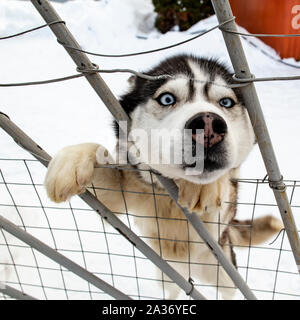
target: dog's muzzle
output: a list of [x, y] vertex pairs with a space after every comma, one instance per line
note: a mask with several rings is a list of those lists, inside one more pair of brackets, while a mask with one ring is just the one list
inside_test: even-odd
[[185, 129], [191, 130], [192, 138], [194, 142], [202, 144], [206, 150], [207, 150], [219, 143], [222, 142], [227, 132], [227, 127], [226, 123], [223, 118], [218, 115], [214, 113], [208, 112], [203, 113], [198, 113], [186, 122]]

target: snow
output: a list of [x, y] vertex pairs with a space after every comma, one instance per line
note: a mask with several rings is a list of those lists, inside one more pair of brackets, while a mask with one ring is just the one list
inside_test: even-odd
[[[27, 161], [28, 171], [22, 159], [30, 159], [28, 153], [14, 143], [10, 137], [1, 131], [0, 159], [21, 159], [15, 161], [1, 160], [0, 193], [1, 214], [20, 225], [25, 224], [28, 231], [101, 277], [135, 298], [140, 297], [162, 298], [162, 292], [156, 284], [154, 267], [144, 257], [78, 199], [73, 199], [70, 204], [55, 205], [48, 200], [42, 185], [45, 169], [35, 161]], [[61, 83], [27, 87], [1, 88], [1, 104], [0, 111], [5, 113], [34, 140], [53, 156], [63, 146], [85, 142], [95, 142], [103, 144], [112, 152], [115, 141], [111, 125], [112, 117], [85, 79], [81, 78]], [[186, 32], [172, 31], [162, 35], [153, 28], [154, 15], [151, 0], [77, 0], [64, 3], [53, 2], [54, 7], [82, 47], [89, 51], [114, 54], [152, 49], [175, 43], [190, 38], [192, 32], [209, 28], [218, 24], [215, 16], [198, 23]], [[67, 271], [61, 271], [55, 263], [28, 248], [6, 233], [0, 234], [0, 279], [41, 299], [71, 299], [110, 298]], [[16, 38], [1, 41], [1, 70], [0, 83], [18, 82], [49, 79], [77, 73], [74, 64], [49, 30], [45, 28]], [[259, 82], [256, 86], [281, 170], [285, 179], [300, 180], [298, 166], [300, 157], [299, 138], [299, 81]], [[260, 299], [299, 299], [300, 283], [295, 264], [285, 235], [283, 243], [281, 234], [273, 245], [266, 244], [260, 248], [237, 250], [239, 270]], [[165, 57], [179, 53], [192, 53], [200, 56], [217, 58], [230, 65], [230, 61], [220, 31], [216, 30], [197, 40], [172, 49], [147, 55], [123, 58], [102, 58], [91, 56], [90, 59], [104, 69], [129, 68], [139, 71], [147, 69]], [[0, 35], [9, 35], [45, 23], [30, 2], [0, 0]], [[245, 40], [241, 40], [252, 72], [258, 77], [300, 75], [300, 70], [277, 62], [263, 54], [261, 49], [278, 59], [276, 52], [258, 39], [251, 39], [255, 47]], [[256, 206], [244, 204], [239, 207], [238, 217], [249, 218], [268, 213], [279, 216], [272, 193], [266, 185], [260, 185], [256, 193], [256, 184], [242, 183], [239, 199], [241, 203], [253, 203], [256, 197]], [[242, 178], [261, 179], [267, 174], [259, 151], [256, 146], [241, 169]], [[127, 89], [128, 74], [103, 74], [104, 79], [117, 97]], [[293, 196], [294, 214], [299, 230], [299, 188], [288, 187], [288, 196]], [[214, 288], [204, 286], [198, 288], [212, 299], [216, 296]], [[4, 265], [11, 262], [11, 253], [18, 267]], [[18, 213], [7, 189], [8, 187], [18, 207]], [[300, 67], [300, 63], [287, 58], [286, 61]], [[5, 245], [6, 241], [15, 245], [8, 250]], [[275, 272], [280, 255], [279, 269], [287, 272]], [[133, 226], [133, 222], [124, 217], [123, 221]], [[41, 269], [29, 268], [37, 262]], [[22, 289], [18, 285], [17, 274], [23, 285]], [[273, 290], [291, 295], [273, 294]], [[43, 278], [44, 288], [40, 288], [40, 278]], [[136, 272], [140, 275], [138, 281], [139, 293], [137, 287]], [[3, 178], [8, 182], [16, 184], [3, 184]], [[62, 285], [62, 272], [66, 281]], [[274, 289], [275, 276], [278, 281]], [[133, 250], [137, 259], [132, 258]], [[33, 179], [35, 186], [31, 185]]]

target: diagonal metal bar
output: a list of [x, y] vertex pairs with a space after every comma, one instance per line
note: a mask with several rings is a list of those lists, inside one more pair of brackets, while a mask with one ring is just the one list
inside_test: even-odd
[[[186, 280], [151, 248], [132, 231], [90, 192], [87, 191], [79, 196], [83, 200], [109, 223], [120, 233], [138, 249], [159, 268], [184, 291], [190, 294], [191, 297], [197, 300], [205, 300], [205, 298], [199, 291], [195, 289], [191, 283]], [[8, 116], [0, 112], [0, 127], [10, 135], [15, 141], [19, 145], [28, 151], [38, 160], [47, 167], [49, 162], [51, 159], [50, 155], [46, 152], [9, 119]]]
[[[199, 235], [205, 242], [214, 255], [218, 258], [220, 263], [226, 271], [231, 277], [236, 286], [238, 287], [247, 299], [257, 299], [246, 283], [235, 269], [231, 262], [227, 259], [222, 250], [218, 250], [219, 247], [216, 241], [211, 236], [208, 241], [209, 234], [205, 226], [197, 215], [188, 215], [186, 210], [185, 210], [175, 201], [178, 206]], [[128, 125], [130, 123], [130, 119], [103, 80], [98, 74], [92, 73], [84, 73], [87, 79], [117, 121], [127, 121]], [[47, 0], [30, 0], [47, 23], [53, 21], [62, 20], [51, 5]], [[66, 26], [62, 24], [55, 25], [51, 25], [50, 27], [59, 41], [71, 47], [75, 47], [80, 49], [80, 47]], [[79, 68], [86, 67], [93, 68], [93, 65], [86, 55], [82, 52], [73, 50], [69, 48], [65, 48], [73, 60]], [[171, 181], [169, 186], [166, 182], [169, 180], [164, 180], [162, 183], [167, 192], [171, 195], [173, 192], [173, 199], [177, 199], [174, 193], [175, 189], [170, 186], [175, 184]]]
[[[253, 126], [262, 157], [269, 177], [269, 184], [273, 191], [284, 225], [293, 252], [294, 258], [300, 274], [300, 240], [291, 208], [286, 192], [286, 187], [283, 180], [272, 144], [259, 100], [256, 91], [254, 84], [250, 83], [248, 86], [240, 88], [242, 94]], [[226, 32], [227, 28], [232, 31], [237, 32], [236, 22], [232, 21], [222, 28], [223, 35], [232, 64], [235, 71], [235, 75], [238, 79], [249, 78], [253, 78], [243, 49], [239, 35]], [[212, 0], [215, 12], [220, 23], [233, 18], [232, 11], [228, 0]]]
[[69, 259], [41, 241], [11, 222], [0, 215], [0, 228], [2, 228], [9, 233], [13, 235], [30, 246], [64, 267], [95, 286], [96, 287], [112, 296], [117, 299], [126, 300], [131, 300], [131, 298], [112, 286], [107, 283]]
[[37, 299], [16, 289], [12, 287], [0, 282], [0, 292], [11, 297], [12, 298], [19, 300], [37, 300]]

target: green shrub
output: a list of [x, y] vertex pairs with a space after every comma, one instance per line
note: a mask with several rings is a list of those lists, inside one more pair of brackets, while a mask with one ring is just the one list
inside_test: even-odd
[[214, 11], [210, 0], [152, 0], [157, 16], [155, 24], [156, 28], [163, 33], [167, 32], [175, 26], [178, 26], [180, 31], [188, 30], [192, 25], [196, 23], [200, 20], [208, 17], [214, 14]]

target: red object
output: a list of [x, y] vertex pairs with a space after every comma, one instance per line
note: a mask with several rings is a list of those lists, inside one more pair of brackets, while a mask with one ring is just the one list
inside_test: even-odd
[[[300, 34], [300, 0], [230, 0], [231, 7], [237, 23], [238, 24], [246, 29], [251, 33], [278, 34]], [[296, 60], [300, 60], [300, 37], [279, 38], [261, 37], [260, 39], [275, 49], [282, 58], [294, 57]]]

